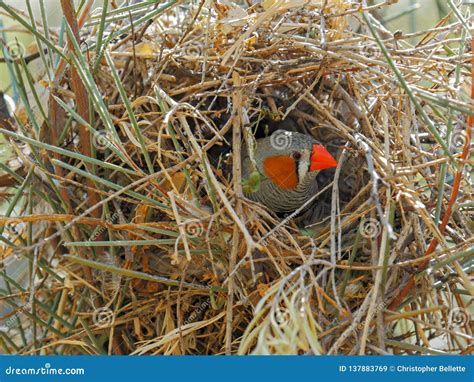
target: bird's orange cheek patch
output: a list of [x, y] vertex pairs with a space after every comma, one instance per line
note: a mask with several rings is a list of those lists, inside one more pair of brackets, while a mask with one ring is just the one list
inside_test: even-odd
[[296, 163], [294, 159], [288, 156], [274, 156], [264, 160], [263, 165], [265, 175], [273, 181], [277, 185], [281, 188], [291, 190], [297, 187], [298, 183], [297, 171], [296, 167]]

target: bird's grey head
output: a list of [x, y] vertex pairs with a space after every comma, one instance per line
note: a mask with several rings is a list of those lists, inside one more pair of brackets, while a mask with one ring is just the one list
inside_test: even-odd
[[310, 164], [310, 159], [313, 145], [318, 143], [317, 141], [308, 135], [303, 134], [296, 132], [281, 130], [276, 130], [270, 136], [258, 140], [255, 152], [255, 158], [259, 172], [263, 174], [265, 173], [263, 166], [264, 160], [271, 157], [284, 156], [292, 157], [297, 163], [298, 178], [301, 183], [309, 172]]

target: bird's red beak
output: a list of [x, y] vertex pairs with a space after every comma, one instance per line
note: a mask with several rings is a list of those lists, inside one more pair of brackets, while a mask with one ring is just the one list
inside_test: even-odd
[[337, 162], [324, 146], [318, 144], [314, 144], [313, 147], [311, 156], [310, 171], [321, 170], [337, 166]]

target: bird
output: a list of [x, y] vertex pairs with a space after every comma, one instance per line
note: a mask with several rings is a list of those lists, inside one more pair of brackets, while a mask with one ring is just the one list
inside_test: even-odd
[[246, 198], [262, 204], [275, 213], [291, 213], [298, 209], [319, 191], [316, 177], [321, 170], [327, 169], [337, 166], [337, 161], [322, 144], [309, 135], [296, 132], [278, 129], [269, 136], [256, 140], [253, 155], [249, 155], [249, 149], [245, 146], [242, 152], [242, 177], [244, 181], [243, 191]]

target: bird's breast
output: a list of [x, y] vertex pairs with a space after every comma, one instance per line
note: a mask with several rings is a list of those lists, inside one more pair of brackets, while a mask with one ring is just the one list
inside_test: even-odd
[[268, 178], [264, 178], [261, 183], [259, 190], [253, 193], [246, 194], [246, 197], [262, 204], [277, 213], [283, 213], [292, 212], [299, 208], [313, 196], [315, 195], [318, 190], [318, 186], [315, 178], [317, 174], [308, 174], [303, 181], [300, 182], [295, 189], [291, 190], [280, 188]]

